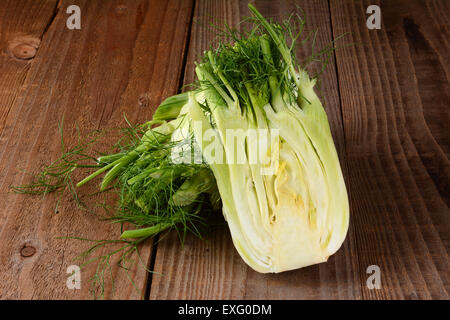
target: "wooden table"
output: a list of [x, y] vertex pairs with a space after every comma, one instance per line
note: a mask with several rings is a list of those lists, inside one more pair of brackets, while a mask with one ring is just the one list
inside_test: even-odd
[[[233, 247], [227, 227], [220, 228], [202, 240], [189, 235], [182, 249], [175, 232], [154, 244], [148, 242], [141, 247], [141, 261], [158, 273], [151, 274], [138, 265], [127, 273], [113, 265], [115, 291], [106, 283], [105, 299], [236, 299], [448, 299], [449, 283], [449, 130], [449, 84], [450, 60], [449, 1], [397, 0], [393, 1], [365, 0], [298, 0], [306, 15], [308, 31], [317, 28], [316, 48], [324, 47], [341, 34], [351, 32], [340, 43], [354, 43], [336, 50], [322, 76], [321, 92], [345, 175], [351, 206], [351, 224], [344, 246], [326, 263], [279, 274], [258, 274], [245, 265]], [[76, 236], [92, 239], [117, 239], [119, 227], [106, 223], [78, 208], [70, 198], [61, 204], [58, 215], [54, 211], [56, 196], [43, 198], [10, 193], [8, 187], [29, 181], [25, 171], [35, 171], [60, 155], [58, 124], [64, 116], [67, 145], [76, 140], [73, 124], [78, 122], [81, 132], [124, 124], [124, 113], [131, 122], [148, 121], [159, 102], [193, 80], [193, 62], [215, 36], [205, 25], [212, 18], [234, 24], [248, 14], [247, 1], [227, 0], [147, 0], [126, 1], [106, 0], [3, 0], [0, 7], [0, 299], [90, 299], [88, 280], [94, 272], [94, 264], [82, 269], [81, 290], [69, 290], [66, 286], [67, 268], [78, 254], [89, 247], [89, 243], [57, 237]], [[252, 1], [268, 18], [286, 17], [295, 7], [292, 1]], [[366, 8], [372, 4], [380, 5], [382, 17], [381, 29], [368, 30]], [[66, 26], [68, 5], [81, 7], [81, 30], [69, 30]], [[381, 289], [369, 289], [367, 268], [372, 265], [380, 266]], [[299, 49], [299, 57], [307, 56], [311, 45]]]

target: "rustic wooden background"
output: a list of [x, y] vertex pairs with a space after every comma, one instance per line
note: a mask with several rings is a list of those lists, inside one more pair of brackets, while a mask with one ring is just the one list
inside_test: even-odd
[[[345, 175], [351, 206], [351, 225], [343, 248], [326, 263], [276, 275], [258, 274], [246, 266], [235, 251], [227, 227], [219, 228], [202, 240], [189, 235], [182, 249], [175, 233], [154, 244], [148, 243], [141, 248], [142, 260], [158, 273], [149, 274], [140, 266], [128, 272], [136, 287], [131, 285], [126, 273], [114, 267], [115, 291], [107, 284], [105, 295], [107, 299], [248, 299], [448, 299], [449, 281], [449, 132], [450, 2], [445, 0], [405, 0], [385, 1], [323, 0], [271, 1], [252, 1], [267, 17], [284, 17], [299, 4], [308, 17], [308, 29], [319, 28], [317, 46], [322, 47], [341, 34], [351, 32], [344, 41], [357, 44], [336, 50], [322, 78], [321, 91]], [[82, 290], [69, 290], [66, 286], [66, 270], [78, 254], [89, 247], [89, 243], [56, 238], [60, 236], [77, 236], [94, 239], [117, 238], [119, 230], [78, 209], [70, 200], [61, 205], [59, 215], [54, 212], [56, 197], [40, 198], [9, 193], [8, 186], [28, 182], [25, 171], [35, 171], [59, 155], [58, 123], [64, 115], [66, 126], [78, 122], [82, 131], [123, 124], [123, 113], [133, 122], [148, 120], [161, 100], [179, 90], [193, 79], [193, 62], [215, 36], [203, 26], [213, 18], [235, 23], [248, 14], [247, 1], [230, 0], [121, 0], [2, 0], [0, 4], [0, 299], [89, 299], [88, 279], [94, 272], [94, 265], [82, 270]], [[366, 8], [372, 4], [380, 5], [382, 13], [382, 29], [368, 31]], [[81, 9], [81, 30], [66, 29], [67, 7], [76, 3]], [[370, 264], [381, 267], [381, 289], [369, 290], [366, 284]], [[299, 49], [299, 57], [307, 55], [309, 47]], [[68, 134], [66, 143], [74, 142], [75, 136]]]

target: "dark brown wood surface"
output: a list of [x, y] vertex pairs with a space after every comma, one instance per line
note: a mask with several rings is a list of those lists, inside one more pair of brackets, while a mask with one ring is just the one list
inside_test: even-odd
[[[59, 7], [47, 5], [43, 9], [50, 10], [47, 21], [38, 24], [48, 28], [45, 33], [41, 30], [42, 39], [34, 59], [19, 61], [13, 56], [3, 57], [0, 74], [2, 115], [5, 107], [9, 107], [1, 137], [0, 168], [1, 207], [0, 212], [0, 298], [43, 299], [72, 299], [91, 298], [88, 280], [94, 273], [94, 264], [82, 270], [82, 290], [68, 290], [66, 286], [67, 268], [81, 252], [90, 247], [90, 243], [56, 238], [63, 236], [75, 236], [91, 239], [116, 239], [118, 229], [79, 209], [70, 197], [63, 200], [58, 214], [54, 213], [56, 197], [50, 196], [44, 198], [8, 193], [8, 186], [29, 181], [23, 171], [37, 171], [41, 166], [58, 157], [60, 146], [58, 124], [63, 116], [67, 127], [72, 129], [76, 121], [82, 132], [124, 124], [123, 113], [131, 122], [150, 118], [155, 105], [163, 98], [177, 92], [182, 71], [187, 32], [192, 10], [192, 1], [168, 1], [90, 1], [63, 1]], [[111, 290], [109, 281], [104, 298], [138, 299], [145, 294], [148, 274], [143, 268], [137, 267], [128, 273], [138, 290], [132, 286], [127, 274], [114, 267], [115, 291]], [[34, 14], [34, 2], [11, 1], [1, 6], [6, 18], [13, 12], [24, 12], [22, 20], [18, 13], [9, 20], [4, 20], [6, 25], [17, 23], [16, 29], [30, 28], [23, 24], [28, 14]], [[82, 7], [82, 30], [69, 30], [66, 26], [66, 8], [73, 3]], [[22, 72], [22, 82], [12, 83], [2, 71], [21, 63], [23, 67], [16, 72]], [[151, 243], [147, 243], [141, 250], [142, 261], [150, 261]], [[74, 130], [67, 130], [67, 144], [73, 143], [76, 138]], [[24, 247], [32, 247], [36, 252], [31, 256], [23, 257]], [[30, 22], [31, 35], [38, 35], [36, 24]], [[8, 105], [10, 91], [16, 93], [16, 98]], [[2, 29], [3, 38], [9, 38], [8, 29]], [[43, 20], [44, 14], [29, 17]]]
[[[448, 258], [450, 217], [448, 208], [450, 171], [449, 162], [449, 50], [448, 39], [449, 16], [442, 13], [449, 11], [449, 1], [387, 1], [382, 3], [371, 1], [331, 1], [332, 24], [334, 37], [347, 31], [352, 31], [351, 40], [362, 45], [347, 47], [336, 51], [336, 57], [344, 128], [347, 168], [347, 183], [350, 193], [352, 221], [358, 258], [363, 298], [411, 299], [448, 298], [449, 279]], [[364, 10], [371, 4], [380, 4], [383, 16], [382, 28], [376, 31], [365, 28]], [[365, 268], [373, 263], [381, 268], [383, 284], [381, 290], [368, 290], [364, 288]]]
[[[155, 244], [147, 243], [140, 249], [142, 261], [158, 273], [150, 274], [138, 265], [127, 273], [113, 265], [115, 290], [106, 285], [105, 298], [136, 299], [146, 297], [153, 299], [448, 299], [449, 281], [449, 132], [449, 15], [449, 2], [444, 0], [414, 1], [319, 0], [277, 1], [251, 1], [265, 16], [277, 19], [288, 16], [298, 4], [307, 16], [307, 31], [317, 28], [316, 48], [323, 48], [339, 35], [350, 32], [339, 44], [352, 43], [335, 51], [321, 78], [320, 89], [342, 166], [350, 198], [351, 220], [348, 236], [343, 246], [327, 263], [279, 274], [259, 274], [245, 265], [235, 250], [223, 219], [219, 219], [203, 240], [188, 235], [183, 248], [175, 233], [170, 233]], [[24, 171], [35, 171], [59, 155], [58, 123], [64, 116], [67, 145], [76, 140], [76, 134], [72, 127], [75, 121], [82, 131], [124, 125], [123, 113], [133, 122], [148, 120], [158, 103], [194, 79], [193, 62], [216, 36], [207, 26], [210, 21], [236, 23], [249, 14], [246, 1], [232, 0], [108, 1], [40, 1], [10, 0], [0, 5], [0, 204], [0, 298], [37, 299], [91, 299], [88, 280], [95, 272], [93, 265], [82, 270], [82, 290], [70, 290], [66, 288], [67, 268], [78, 254], [91, 244], [57, 237], [76, 236], [94, 239], [117, 238], [119, 229], [80, 209], [70, 197], [63, 199], [57, 215], [54, 211], [57, 196], [42, 198], [8, 193], [8, 186], [28, 181]], [[82, 30], [66, 29], [66, 8], [72, 4], [79, 5], [82, 11]], [[382, 25], [380, 30], [368, 30], [366, 9], [371, 3], [381, 6]], [[366, 284], [370, 264], [381, 268], [381, 289], [370, 290]], [[298, 49], [299, 59], [309, 56], [311, 44]]]

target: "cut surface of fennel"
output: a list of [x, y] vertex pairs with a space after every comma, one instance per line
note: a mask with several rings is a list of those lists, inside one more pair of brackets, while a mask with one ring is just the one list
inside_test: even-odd
[[[240, 164], [214, 163], [214, 159], [205, 159], [215, 176], [223, 205], [223, 214], [229, 226], [234, 244], [242, 258], [254, 269], [259, 272], [281, 272], [323, 262], [339, 248], [345, 238], [348, 226], [348, 200], [339, 162], [323, 107], [313, 90], [313, 83], [308, 94], [309, 105], [303, 109], [278, 106], [276, 113], [270, 105], [263, 106], [264, 117], [268, 121], [259, 126], [263, 128], [269, 127], [280, 129], [279, 142], [279, 152], [268, 152], [273, 158], [271, 163], [277, 162], [277, 168], [274, 174], [260, 175], [262, 164]], [[225, 156], [231, 152], [227, 150], [225, 128], [242, 129], [253, 126], [247, 121], [243, 121], [240, 114], [223, 115], [230, 109], [215, 108], [211, 114], [222, 141]], [[208, 120], [193, 93], [189, 101], [190, 108], [189, 115], [194, 120], [202, 122], [202, 132], [194, 130], [194, 136], [202, 151], [209, 146], [202, 138], [205, 131], [213, 128]], [[235, 146], [234, 152], [249, 153], [248, 145], [253, 142], [247, 136], [245, 142]]]

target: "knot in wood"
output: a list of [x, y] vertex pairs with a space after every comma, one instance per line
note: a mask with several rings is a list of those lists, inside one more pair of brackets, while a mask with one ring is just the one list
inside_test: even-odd
[[35, 56], [37, 49], [27, 44], [19, 44], [12, 49], [13, 56], [19, 59], [27, 60], [33, 58]]
[[29, 60], [35, 57], [38, 48], [40, 43], [40, 40], [33, 37], [26, 36], [24, 37], [20, 37], [15, 39], [10, 42], [9, 46], [9, 50], [12, 56], [17, 59], [24, 60]]
[[20, 253], [22, 257], [29, 257], [33, 256], [36, 252], [36, 250], [33, 246], [27, 245], [26, 245], [21, 248]]

